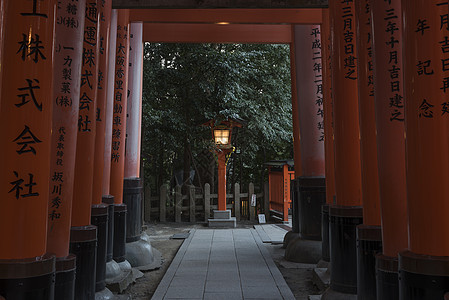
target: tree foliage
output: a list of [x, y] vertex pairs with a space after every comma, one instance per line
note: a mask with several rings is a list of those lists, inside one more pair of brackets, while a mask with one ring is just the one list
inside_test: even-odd
[[171, 180], [176, 170], [184, 170], [184, 178], [188, 178], [187, 173], [191, 168], [196, 171], [196, 185], [213, 180], [202, 175], [205, 168], [213, 171], [214, 159], [208, 150], [211, 142], [211, 130], [200, 125], [208, 120], [216, 118], [223, 119], [231, 118], [246, 120], [245, 127], [234, 130], [232, 144], [239, 150], [240, 154], [233, 154], [228, 164], [228, 182], [240, 182], [245, 185], [249, 182], [262, 183], [265, 175], [263, 163], [269, 160], [292, 157], [292, 136], [289, 45], [227, 44], [147, 44], [145, 46], [144, 65], [143, 111], [143, 152], [145, 178], [151, 182], [154, 188]]

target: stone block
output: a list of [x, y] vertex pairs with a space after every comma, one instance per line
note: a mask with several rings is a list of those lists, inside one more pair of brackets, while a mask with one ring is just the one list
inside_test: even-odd
[[214, 228], [236, 228], [236, 219], [237, 218], [233, 217], [229, 219], [210, 219], [208, 220], [209, 224], [209, 227]]
[[231, 210], [219, 211], [220, 210], [215, 210], [213, 211], [214, 215], [214, 219], [231, 219]]

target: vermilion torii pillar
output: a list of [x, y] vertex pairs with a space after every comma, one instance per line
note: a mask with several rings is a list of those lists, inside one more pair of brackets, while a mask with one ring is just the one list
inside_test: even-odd
[[142, 114], [142, 91], [144, 46], [143, 43], [143, 23], [130, 23], [130, 30], [129, 70], [128, 89], [129, 96], [127, 106], [126, 129], [127, 135], [126, 144], [125, 167], [125, 176], [124, 183], [123, 200], [127, 207], [128, 215], [127, 214], [126, 253], [126, 258], [134, 268], [149, 265], [154, 262], [153, 250], [149, 242], [141, 239], [142, 227], [143, 182], [139, 177], [140, 169], [141, 126]]
[[[55, 298], [60, 299], [74, 299], [75, 272], [75, 255], [69, 255], [69, 249], [72, 207], [77, 133], [77, 126], [79, 107], [80, 87], [85, 11], [86, 0], [75, 2], [69, 0], [59, 1], [56, 16], [55, 48], [53, 70], [53, 116], [51, 146], [49, 198], [49, 207], [47, 251], [56, 255], [56, 267]], [[67, 26], [63, 20], [71, 19], [73, 26]]]
[[291, 25], [291, 40], [294, 41], [290, 43], [290, 59], [291, 81], [292, 116], [293, 134], [294, 163], [295, 171], [295, 179], [291, 183], [291, 194], [292, 226], [292, 230], [284, 236], [283, 247], [286, 248], [291, 241], [299, 235], [299, 212], [298, 203], [299, 193], [296, 179], [300, 177], [302, 173], [301, 160], [300, 134], [298, 93], [296, 65], [296, 46], [294, 42], [295, 38], [294, 27], [296, 25]]
[[108, 72], [109, 44], [110, 23], [112, 6], [112, 0], [104, 0], [97, 3], [99, 15], [97, 32], [98, 34], [98, 65], [97, 88], [97, 98], [95, 110], [95, 121], [92, 123], [96, 128], [94, 160], [94, 170], [92, 190], [92, 209], [91, 224], [97, 226], [97, 252], [96, 275], [96, 285], [95, 289], [96, 293], [100, 292], [104, 295], [107, 294], [112, 298], [112, 293], [107, 289], [105, 280], [106, 270], [108, 235], [108, 205], [102, 202], [102, 189], [104, 162], [105, 128], [105, 118], [107, 89], [108, 85], [107, 76]]
[[449, 90], [449, 51], [448, 2], [416, 0], [418, 1], [402, 1], [402, 15], [405, 22], [404, 27], [404, 82], [405, 92], [406, 166], [409, 240], [409, 251], [400, 252], [399, 257], [400, 287], [400, 299], [440, 299], [448, 297], [449, 287], [449, 219], [446, 214], [449, 209], [449, 184], [449, 102], [447, 97]]
[[115, 207], [114, 230], [114, 246], [113, 257], [115, 261], [119, 263], [126, 262], [125, 257], [126, 229], [126, 206], [123, 202], [123, 192], [125, 153], [126, 123], [126, 116], [128, 89], [129, 40], [129, 10], [119, 10], [117, 16], [117, 36], [115, 52], [116, 56], [115, 63], [114, 93], [113, 98], [112, 141], [110, 187], [110, 193], [114, 198]]
[[[296, 44], [292, 42], [290, 45], [290, 55], [291, 77], [291, 83], [292, 105], [292, 113], [293, 135], [294, 158], [295, 172], [295, 179], [302, 175], [302, 171], [300, 149], [300, 137], [299, 118], [298, 87], [297, 89], [296, 68], [295, 45]], [[294, 41], [294, 25], [291, 25], [291, 31], [292, 41]]]
[[127, 141], [125, 165], [125, 178], [135, 178], [140, 176], [140, 161], [141, 139], [142, 104], [143, 63], [143, 23], [131, 23], [130, 28], [130, 45], [129, 78], [128, 88], [129, 90], [129, 96], [127, 108], [127, 125], [126, 129], [127, 135]]
[[356, 225], [362, 224], [361, 191], [360, 138], [359, 124], [357, 58], [355, 9], [353, 1], [344, 1], [330, 0], [329, 5], [332, 35], [332, 82], [334, 123], [336, 204], [330, 207], [330, 234], [331, 248], [330, 253], [332, 265], [331, 272], [331, 289], [322, 297], [329, 300], [333, 293], [345, 293], [346, 298], [354, 297], [357, 292], [356, 239]]
[[363, 224], [357, 227], [357, 289], [359, 299], [376, 299], [375, 254], [382, 250], [381, 233], [381, 226], [379, 192], [377, 155], [376, 132], [374, 101], [373, 55], [372, 44], [371, 21], [371, 12], [370, 0], [355, 0], [357, 26], [358, 30], [357, 43], [358, 56], [357, 54], [359, 80], [358, 78], [360, 139], [363, 215]]
[[95, 161], [92, 201], [93, 204], [100, 204], [102, 200], [103, 190], [103, 179], [105, 160], [104, 161], [105, 143], [106, 119], [106, 108], [108, 88], [110, 84], [113, 86], [113, 82], [109, 82], [108, 74], [109, 72], [109, 63], [110, 41], [112, 4], [112, 0], [107, 0], [105, 1], [100, 1], [99, 10], [100, 17], [99, 20], [99, 30], [98, 34], [99, 40], [99, 67], [98, 71], [97, 100], [95, 111], [96, 114], [95, 119], [96, 132], [95, 145], [95, 154], [94, 163]]
[[[3, 59], [4, 55], [3, 56], [5, 33], [5, 29], [4, 25], [5, 17], [4, 15], [6, 11], [5, 5], [6, 3], [6, 1], [0, 1], [0, 63], [3, 67]], [[0, 71], [0, 93], [1, 95], [2, 79], [3, 68]], [[1, 102], [0, 104], [1, 106]]]
[[392, 0], [391, 3], [382, 1], [372, 2], [372, 15], [375, 91], [375, 101], [377, 136], [379, 187], [381, 206], [382, 230], [382, 236], [383, 252], [376, 257], [377, 271], [377, 293], [378, 299], [399, 299], [398, 264], [398, 252], [408, 247], [407, 213], [405, 170], [405, 147], [404, 108], [405, 102], [403, 84], [403, 51], [401, 4], [401, 0]]
[[330, 30], [329, 9], [323, 9], [323, 22], [321, 26], [322, 56], [323, 90], [324, 131], [325, 141], [324, 139], [325, 155], [325, 175], [326, 197], [326, 204], [322, 206], [322, 261], [330, 262], [329, 233], [329, 205], [333, 204], [335, 196], [335, 180], [334, 157], [334, 143], [333, 120], [333, 105], [331, 89], [332, 84], [331, 67], [332, 62], [331, 51], [331, 41]]
[[0, 295], [7, 299], [29, 298], [40, 299], [48, 299], [53, 296], [54, 288], [55, 256], [46, 254], [50, 165], [51, 132], [52, 110], [53, 100], [51, 96], [52, 86], [52, 73], [55, 1], [47, 0], [41, 1], [10, 0], [1, 2], [5, 18], [2, 22], [3, 42], [5, 46], [2, 53], [2, 82], [0, 114], [0, 136], [3, 144], [0, 148], [1, 182], [0, 192], [2, 199], [2, 208], [0, 212], [0, 235], [3, 242], [0, 248]]
[[117, 10], [113, 9], [111, 15], [111, 20], [109, 36], [108, 70], [108, 72], [105, 77], [107, 77], [107, 89], [106, 108], [104, 116], [105, 127], [104, 160], [104, 167], [102, 187], [102, 194], [103, 202], [109, 205], [108, 210], [108, 236], [107, 255], [106, 259], [107, 263], [106, 274], [106, 280], [112, 280], [120, 275], [120, 267], [113, 259], [114, 237], [114, 210], [115, 212], [114, 197], [110, 193], [110, 178], [112, 135], [112, 126], [114, 98], [115, 67], [117, 31]]
[[107, 79], [107, 86], [106, 107], [104, 116], [105, 128], [104, 155], [104, 165], [102, 189], [102, 196], [110, 195], [110, 177], [112, 142], [112, 125], [114, 106], [114, 93], [115, 71], [116, 50], [117, 32], [117, 10], [112, 8], [111, 16], [111, 20], [109, 38], [108, 68]]
[[127, 243], [139, 241], [142, 227], [142, 211], [143, 189], [143, 183], [140, 177], [139, 179], [140, 163], [141, 114], [143, 63], [143, 43], [142, 39], [143, 31], [143, 23], [130, 23], [130, 43], [129, 58], [128, 99], [126, 117], [123, 121], [126, 122], [126, 146], [124, 160], [125, 160], [123, 201], [126, 204], [128, 213], [127, 218]]
[[[299, 262], [317, 263], [321, 256], [320, 242], [314, 243], [309, 240], [321, 240], [321, 207], [325, 202], [324, 156], [323, 91], [321, 40], [320, 25], [294, 25], [294, 35], [297, 89], [298, 95], [299, 126], [301, 139], [300, 143], [302, 175], [296, 179], [297, 195], [293, 201], [297, 201], [299, 213], [299, 237], [288, 244], [285, 255], [286, 259]], [[304, 242], [309, 245], [305, 252]], [[316, 247], [309, 246], [314, 244]]]
[[111, 165], [110, 192], [115, 198], [115, 203], [120, 205], [123, 201], [123, 184], [125, 160], [126, 117], [127, 102], [128, 94], [128, 75], [129, 53], [129, 10], [119, 10], [117, 18], [117, 37], [115, 53], [116, 53], [114, 89], [114, 106], [112, 124], [112, 142]]
[[72, 216], [71, 243], [70, 249], [77, 257], [77, 273], [75, 287], [75, 298], [93, 299], [95, 295], [96, 262], [97, 228], [91, 225], [91, 216], [92, 194], [94, 167], [95, 140], [96, 126], [95, 127], [98, 68], [98, 45], [97, 34], [99, 13], [97, 0], [86, 0], [85, 21], [83, 38], [82, 61], [78, 122], [77, 123], [78, 135], [76, 149], [75, 174]]

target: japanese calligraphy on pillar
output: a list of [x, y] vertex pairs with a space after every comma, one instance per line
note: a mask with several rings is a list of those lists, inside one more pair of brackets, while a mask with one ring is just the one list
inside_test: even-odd
[[[109, 44], [109, 37], [112, 7], [112, 0], [102, 0], [98, 2], [99, 9], [98, 44], [99, 44], [98, 51], [99, 58], [98, 81], [97, 86], [98, 90], [97, 95], [97, 101], [95, 121], [96, 129], [94, 164], [94, 172], [92, 198], [92, 204], [100, 204], [102, 199], [102, 183], [104, 168], [105, 134], [105, 129], [107, 120], [106, 115], [106, 105], [107, 101], [112, 101], [112, 97], [107, 98], [108, 86], [108, 62], [110, 45]], [[110, 66], [113, 70], [114, 65]], [[115, 54], [114, 50], [110, 51]]]
[[112, 146], [111, 163], [118, 163], [123, 159], [126, 130], [126, 112], [128, 92], [127, 81], [129, 53], [128, 49], [129, 45], [128, 40], [128, 25], [120, 24], [117, 25], [117, 39], [116, 54], [115, 77], [114, 102], [113, 115]]
[[367, 83], [366, 83], [368, 90], [368, 94], [370, 97], [374, 97], [374, 91], [373, 58], [372, 42], [371, 23], [371, 11], [370, 0], [365, 0], [363, 21], [364, 19], [365, 24], [369, 30], [364, 34], [366, 35], [359, 38], [364, 39], [364, 45], [366, 49], [367, 57]]
[[[414, 33], [417, 43], [426, 43], [430, 49], [434, 47], [439, 49], [440, 59], [435, 59], [436, 56], [429, 51], [422, 51], [417, 53], [415, 64], [416, 80], [428, 85], [430, 89], [437, 83], [440, 93], [433, 91], [427, 94], [423, 91], [420, 92], [420, 97], [417, 109], [417, 112], [420, 119], [432, 119], [436, 117], [443, 116], [449, 117], [449, 102], [447, 99], [447, 93], [449, 89], [449, 32], [448, 1], [432, 1], [430, 5], [434, 5], [437, 9], [432, 11], [438, 11], [439, 15], [430, 15], [429, 10], [426, 12], [417, 13], [415, 19], [411, 20], [410, 25], [414, 27]], [[435, 34], [436, 30], [440, 33]]]
[[400, 55], [402, 42], [401, 42], [399, 37], [401, 29], [399, 25], [400, 19], [400, 11], [396, 11], [394, 7], [391, 3], [391, 1], [386, 1], [388, 5], [384, 12], [384, 29], [388, 36], [388, 37], [385, 43], [388, 49], [385, 53], [389, 66], [388, 73], [389, 71], [389, 79], [390, 83], [389, 88], [389, 93], [390, 121], [395, 121], [404, 122], [404, 103], [401, 78], [400, 74], [401, 70], [401, 64]]
[[96, 99], [97, 87], [98, 67], [97, 38], [98, 16], [97, 0], [88, 0], [86, 3], [84, 31], [82, 56], [81, 87], [79, 102], [78, 130], [79, 134], [92, 134], [93, 132], [94, 121], [96, 117]]
[[[43, 39], [43, 37], [38, 28], [33, 28], [32, 32], [23, 32], [18, 36], [16, 45], [18, 45], [16, 55], [23, 64], [37, 67], [41, 64], [45, 64], [52, 50], [49, 41]], [[45, 94], [41, 87], [41, 79], [38, 71], [33, 74], [23, 74], [16, 88], [16, 99], [10, 103], [20, 110], [30, 110], [37, 114], [43, 111]], [[25, 123], [20, 125], [16, 128], [12, 129], [16, 132], [16, 136], [11, 142], [15, 144], [16, 151], [16, 155], [21, 156], [36, 156], [40, 148], [40, 144], [49, 142], [43, 140], [42, 136], [43, 132], [36, 131], [33, 126], [25, 121]], [[36, 180], [41, 179], [36, 177], [33, 171], [19, 172], [12, 169], [9, 193], [18, 200], [30, 197], [36, 197], [40, 195], [36, 190], [37, 183]], [[30, 18], [41, 18], [48, 19], [49, 14], [39, 11], [35, 0], [27, 7], [23, 7], [23, 12], [20, 13], [23, 22], [27, 23]], [[25, 65], [23, 69], [28, 69]]]
[[356, 42], [355, 36], [356, 26], [354, 14], [354, 5], [353, 0], [342, 0], [341, 2], [342, 4], [340, 14], [343, 21], [342, 24], [343, 28], [341, 28], [344, 37], [343, 41], [344, 45], [344, 52], [342, 56], [344, 60], [344, 78], [351, 80], [357, 80], [356, 48], [355, 44]]
[[315, 99], [315, 103], [317, 107], [317, 113], [319, 120], [317, 124], [317, 128], [320, 132], [319, 139], [320, 142], [324, 142], [324, 126], [323, 87], [322, 63], [321, 38], [320, 26], [312, 26], [311, 33], [313, 37], [311, 48], [313, 52], [313, 65], [314, 81], [316, 86]]
[[[49, 212], [48, 216], [50, 227], [49, 239], [51, 239], [52, 224], [64, 214], [70, 219], [70, 210], [72, 197], [75, 155], [75, 149], [77, 133], [75, 124], [77, 123], [78, 114], [82, 43], [84, 23], [85, 0], [80, 0], [75, 2], [70, 0], [58, 1], [56, 16], [55, 55], [54, 60], [53, 95], [54, 99], [53, 108], [53, 132], [51, 145], [50, 192]], [[66, 227], [67, 231], [71, 224], [67, 219]], [[56, 254], [65, 255], [68, 250]], [[60, 252], [51, 246], [53, 252]]]
[[[8, 1], [4, 13], [9, 17], [4, 19], [4, 47], [2, 51], [2, 74], [1, 91], [0, 121], [1, 125], [0, 136], [2, 143], [0, 153], [2, 204], [2, 213], [0, 213], [0, 227], [5, 229], [1, 234], [9, 241], [0, 248], [0, 258], [18, 259], [43, 255], [45, 251], [45, 241], [48, 205], [48, 184], [52, 109], [51, 86], [53, 51], [53, 21], [56, 1], [48, 0], [31, 0], [27, 1]], [[16, 240], [11, 237], [25, 236], [28, 226], [17, 226], [16, 222], [23, 222], [23, 219], [34, 226], [32, 237], [27, 237], [26, 241]]]
[[64, 144], [66, 132], [64, 127], [60, 127], [56, 133], [57, 139], [56, 151], [51, 151], [56, 153], [56, 163], [57, 167], [52, 171], [50, 181], [50, 198], [49, 221], [52, 222], [61, 217], [60, 207], [64, 201], [64, 196], [63, 192], [64, 188], [64, 171], [61, 167], [63, 166], [64, 148], [65, 150]]

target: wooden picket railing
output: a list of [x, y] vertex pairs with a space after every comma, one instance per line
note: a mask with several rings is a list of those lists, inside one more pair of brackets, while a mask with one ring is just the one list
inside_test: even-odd
[[[166, 185], [160, 186], [159, 195], [151, 195], [149, 186], [145, 187], [144, 214], [144, 220], [147, 222], [157, 220], [161, 222], [171, 221], [178, 222], [205, 222], [213, 216], [212, 212], [217, 209], [218, 195], [210, 192], [210, 185], [206, 183], [202, 192], [201, 189], [193, 186], [189, 186], [187, 195], [182, 195], [181, 190], [181, 186], [176, 186], [173, 190]], [[264, 213], [268, 221], [270, 215], [268, 189], [268, 182], [264, 187], [264, 192], [254, 194], [254, 184], [250, 183], [248, 187], [248, 192], [241, 194], [240, 184], [236, 183], [234, 187], [234, 193], [227, 193], [227, 209], [232, 210], [232, 216], [236, 217], [237, 221], [244, 220], [256, 220], [257, 213]], [[256, 195], [256, 203], [251, 203], [252, 194]]]

